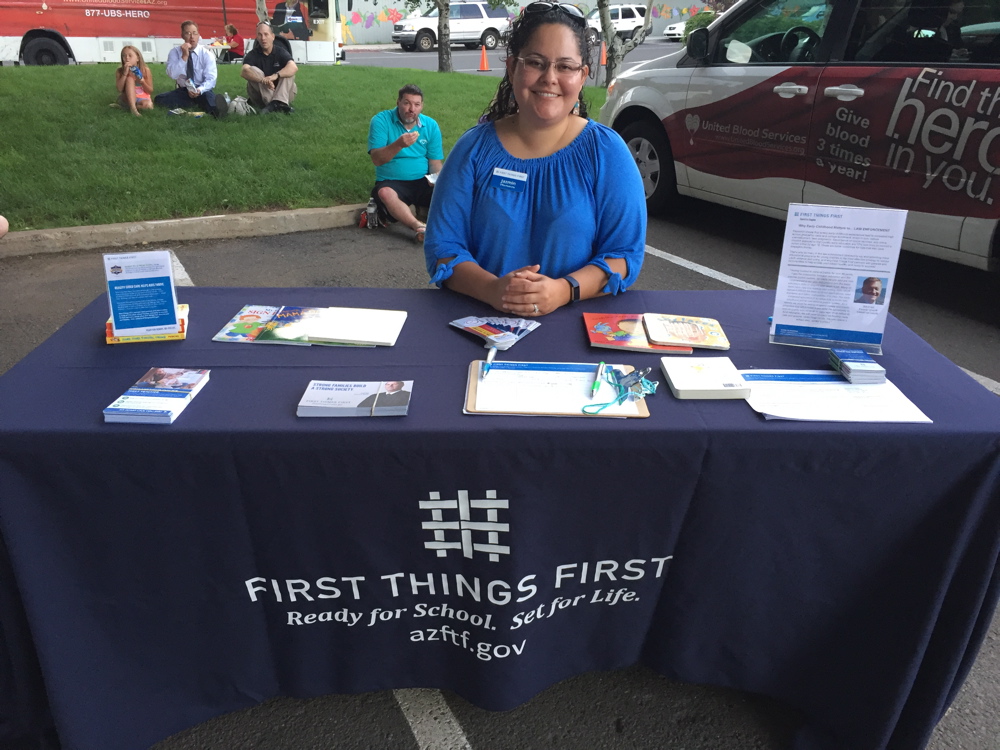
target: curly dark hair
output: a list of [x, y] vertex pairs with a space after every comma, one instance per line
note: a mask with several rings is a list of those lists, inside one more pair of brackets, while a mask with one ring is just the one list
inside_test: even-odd
[[[586, 26], [557, 7], [543, 13], [523, 13], [513, 21], [509, 30], [504, 36], [507, 57], [503, 61], [517, 57], [539, 27], [549, 24], [557, 24], [564, 25], [572, 31], [577, 40], [582, 63], [591, 69], [592, 65], [591, 51], [586, 36]], [[484, 113], [480, 121], [494, 121], [518, 113], [518, 105], [515, 99], [509, 75], [506, 71], [494, 98]], [[578, 116], [588, 118], [587, 105], [581, 87]]]

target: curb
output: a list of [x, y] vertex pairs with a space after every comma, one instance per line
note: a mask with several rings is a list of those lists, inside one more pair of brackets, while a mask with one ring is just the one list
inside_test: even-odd
[[180, 241], [264, 236], [356, 226], [360, 212], [366, 206], [360, 204], [318, 208], [313, 208], [152, 221], [12, 232], [0, 240], [0, 259], [14, 257]]

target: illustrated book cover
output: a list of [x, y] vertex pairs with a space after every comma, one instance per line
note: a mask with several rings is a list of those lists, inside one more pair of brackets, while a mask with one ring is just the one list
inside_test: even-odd
[[653, 344], [646, 337], [641, 314], [584, 313], [583, 317], [591, 347], [650, 352], [659, 352], [663, 354], [691, 354], [694, 350], [689, 346], [674, 346]]
[[216, 341], [247, 343], [253, 342], [263, 331], [266, 325], [281, 308], [276, 306], [255, 305], [251, 304], [243, 307], [211, 340]]
[[730, 343], [718, 321], [710, 318], [654, 313], [644, 313], [643, 320], [647, 336], [650, 342], [657, 344], [721, 350], [729, 350]]

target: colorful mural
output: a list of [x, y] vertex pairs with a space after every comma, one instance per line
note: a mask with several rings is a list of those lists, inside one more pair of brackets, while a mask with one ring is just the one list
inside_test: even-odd
[[[341, 0], [341, 17], [343, 38], [346, 45], [357, 44], [390, 43], [393, 24], [410, 14], [404, 4], [396, 0], [353, 0], [350, 11], [344, 12], [345, 0]], [[708, 6], [694, 6], [686, 7], [660, 4], [651, 6], [651, 13], [653, 21], [650, 36], [655, 37], [660, 35], [664, 26], [678, 19], [709, 9]], [[597, 4], [576, 3], [586, 13]]]

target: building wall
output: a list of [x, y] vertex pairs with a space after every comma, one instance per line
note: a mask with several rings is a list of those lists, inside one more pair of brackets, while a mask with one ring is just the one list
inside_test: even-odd
[[[344, 45], [358, 44], [391, 43], [392, 24], [410, 14], [401, 0], [351, 0], [348, 10], [348, 0], [340, 0], [340, 7]], [[654, 4], [651, 9], [652, 19], [651, 37], [658, 37], [665, 26], [700, 10], [702, 6], [689, 6], [685, 7], [660, 4]], [[597, 3], [575, 3], [587, 14]], [[510, 7], [512, 12], [519, 12], [522, 5]], [[431, 3], [424, 8], [434, 7]]]

